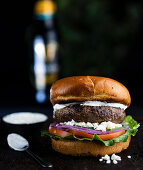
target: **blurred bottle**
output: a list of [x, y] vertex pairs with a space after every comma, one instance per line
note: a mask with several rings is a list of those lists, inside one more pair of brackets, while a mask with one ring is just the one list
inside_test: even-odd
[[55, 13], [56, 15], [56, 5], [55, 1], [51, 0], [39, 0], [35, 3], [34, 10], [34, 15], [33, 22], [29, 29], [28, 28], [28, 33], [30, 38], [29, 43], [30, 65], [30, 75], [33, 84], [36, 90], [36, 94], [35, 95], [36, 101], [40, 103], [44, 103], [47, 100], [49, 100], [50, 87], [52, 83], [58, 79], [59, 68], [58, 57], [58, 40], [57, 35], [56, 18]]

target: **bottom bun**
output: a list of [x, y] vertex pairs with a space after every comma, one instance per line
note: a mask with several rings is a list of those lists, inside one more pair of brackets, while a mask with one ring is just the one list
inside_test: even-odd
[[50, 139], [52, 140], [52, 146], [54, 150], [63, 154], [77, 156], [99, 156], [97, 155], [103, 156], [107, 154], [119, 153], [120, 152], [123, 150], [127, 149], [129, 145], [131, 139], [130, 135], [128, 139], [126, 142], [120, 142], [116, 143], [112, 146], [105, 146], [103, 143], [99, 142], [81, 141], [63, 140], [65, 139], [59, 140]]

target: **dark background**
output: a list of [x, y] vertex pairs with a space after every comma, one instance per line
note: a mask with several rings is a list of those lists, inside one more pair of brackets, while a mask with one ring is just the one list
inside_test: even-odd
[[[95, 75], [109, 77], [117, 80], [124, 84], [130, 91], [132, 99], [132, 104], [129, 111], [134, 114], [142, 115], [142, 108], [143, 110], [142, 101], [143, 92], [142, 90], [143, 82], [142, 78], [143, 70], [142, 58], [143, 54], [142, 42], [143, 38], [143, 5], [142, 1], [136, 0], [125, 1], [119, 0], [116, 1], [112, 0], [107, 1], [103, 0], [76, 1], [68, 0], [57, 1], [58, 10], [57, 15], [58, 32], [60, 37], [59, 50], [59, 55], [61, 62], [60, 78], [63, 77], [75, 75]], [[29, 78], [28, 52], [27, 47], [28, 42], [26, 37], [29, 26], [32, 22], [33, 8], [35, 0], [28, 1], [1, 1], [0, 20], [0, 105], [1, 109], [13, 107], [44, 107], [35, 102], [34, 93], [34, 89], [31, 84]]]

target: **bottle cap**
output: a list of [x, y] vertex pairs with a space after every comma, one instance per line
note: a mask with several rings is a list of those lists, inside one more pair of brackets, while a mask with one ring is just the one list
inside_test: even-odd
[[35, 5], [34, 12], [36, 14], [41, 14], [50, 15], [54, 13], [55, 13], [56, 9], [56, 5], [54, 1], [50, 0], [40, 0], [38, 1], [37, 1]]

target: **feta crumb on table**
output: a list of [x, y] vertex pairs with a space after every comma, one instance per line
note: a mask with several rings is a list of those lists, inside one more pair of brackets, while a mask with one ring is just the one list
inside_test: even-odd
[[107, 160], [106, 163], [109, 164], [111, 163], [111, 160]]
[[113, 154], [112, 153], [111, 160], [117, 160], [121, 161], [121, 157], [117, 155]]
[[119, 163], [115, 160], [113, 160], [113, 163], [115, 164]]
[[106, 154], [105, 156], [100, 159], [106, 160], [110, 160], [110, 156]]
[[131, 156], [130, 155], [127, 156], [130, 160]]
[[100, 161], [100, 162], [104, 160], [102, 158], [98, 160]]
[[[106, 161], [106, 164], [110, 164], [112, 160], [113, 164], [117, 164], [119, 160], [120, 161], [121, 161], [121, 157], [115, 154], [113, 154], [110, 156], [106, 154], [106, 155], [100, 158], [99, 161], [101, 162], [102, 161]], [[132, 157], [129, 155], [126, 157], [130, 159]]]
[[[119, 160], [120, 161], [121, 161], [121, 157], [115, 154], [113, 154], [110, 156], [106, 154], [106, 155], [100, 158], [99, 160], [100, 162], [103, 161], [105, 162], [106, 160], [106, 164], [110, 164], [112, 160], [113, 164], [117, 164]], [[126, 157], [131, 158], [130, 154], [129, 156]]]

